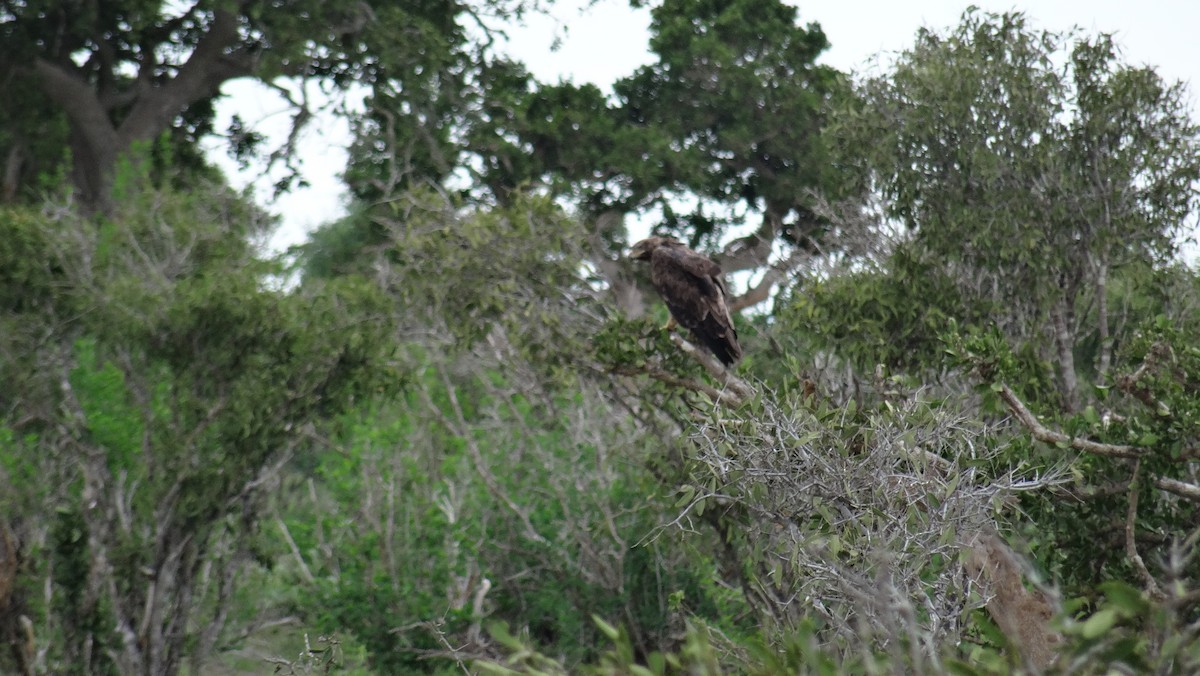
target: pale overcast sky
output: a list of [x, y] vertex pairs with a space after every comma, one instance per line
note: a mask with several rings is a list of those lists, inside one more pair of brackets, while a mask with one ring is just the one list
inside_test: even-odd
[[[1195, 35], [1200, 25], [1200, 0], [1034, 0], [1000, 2], [951, 0], [838, 0], [799, 4], [801, 23], [818, 22], [832, 45], [821, 61], [842, 70], [857, 71], [865, 67], [874, 55], [906, 49], [920, 26], [943, 30], [955, 24], [966, 7], [973, 5], [992, 11], [1022, 10], [1041, 28], [1064, 30], [1077, 26], [1089, 32], [1112, 32], [1130, 63], [1153, 65], [1164, 78], [1189, 82], [1195, 111], [1195, 83], [1200, 80], [1200, 42]], [[537, 79], [553, 82], [562, 79], [594, 83], [604, 88], [647, 62], [649, 10], [631, 10], [625, 0], [601, 0], [597, 6], [581, 12], [588, 0], [558, 0], [550, 17], [531, 16], [524, 28], [510, 31], [509, 53], [526, 63]], [[268, 245], [277, 251], [305, 240], [307, 231], [344, 213], [345, 193], [338, 177], [344, 166], [350, 136], [345, 121], [327, 115], [308, 124], [301, 144], [302, 172], [312, 186], [284, 196], [268, 205], [284, 222]], [[250, 82], [235, 82], [224, 89], [229, 95], [218, 107], [218, 129], [224, 129], [234, 111], [263, 134], [279, 135], [288, 127], [286, 107], [275, 95]], [[255, 172], [239, 173], [214, 141], [210, 155], [241, 186], [253, 181]], [[255, 189], [263, 200], [270, 194], [270, 179], [256, 180]], [[560, 49], [551, 51], [557, 37]]]

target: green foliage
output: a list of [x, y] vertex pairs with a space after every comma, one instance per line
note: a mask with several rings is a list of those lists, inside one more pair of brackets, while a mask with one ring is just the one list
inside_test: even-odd
[[365, 271], [371, 259], [371, 252], [385, 246], [387, 239], [387, 230], [365, 210], [358, 210], [338, 220], [322, 225], [311, 232], [307, 241], [294, 249], [299, 259], [299, 264], [306, 279], [326, 279]]
[[[504, 623], [494, 624], [489, 631], [505, 653], [502, 659], [479, 660], [472, 665], [482, 673], [502, 675], [529, 674], [637, 674], [647, 676], [675, 674], [807, 674], [820, 675], [912, 672], [910, 645], [895, 646], [894, 650], [858, 650], [850, 656], [840, 656], [819, 641], [820, 620], [808, 619], [775, 646], [758, 639], [730, 647], [725, 636], [702, 623], [689, 623], [683, 638], [674, 650], [639, 657], [633, 651], [626, 631], [596, 617], [592, 618], [611, 645], [592, 662], [569, 669], [537, 648], [526, 634], [514, 635]], [[1170, 673], [1191, 673], [1200, 658], [1194, 628], [1187, 627], [1169, 603], [1153, 602], [1138, 590], [1118, 581], [1101, 585], [1106, 599], [1102, 607], [1083, 620], [1061, 619], [1067, 642], [1057, 663], [1044, 673], [1110, 673], [1114, 671], [1144, 673], [1165, 670]], [[946, 652], [936, 664], [922, 664], [921, 673], [979, 676], [1013, 673], [1015, 665], [993, 646], [984, 643], [963, 646], [961, 653]], [[993, 626], [998, 641], [1007, 642]]]
[[[707, 378], [702, 367], [679, 350], [671, 339], [671, 333], [661, 328], [666, 316], [630, 320], [618, 317], [605, 322], [591, 339], [591, 349], [600, 365], [615, 373], [637, 373], [646, 368], [652, 368], [681, 377]], [[676, 388], [658, 381], [652, 381], [646, 384], [647, 392], [672, 393]]]
[[[806, 195], [832, 186], [832, 172], [822, 140], [823, 100], [840, 86], [838, 72], [814, 62], [829, 44], [818, 25], [797, 26], [797, 9], [780, 2], [752, 2], [748, 0], [674, 0], [653, 8], [650, 48], [659, 59], [613, 87], [634, 122], [663, 130], [671, 141], [669, 153], [646, 157], [663, 172], [658, 184], [664, 188], [682, 186], [698, 197], [728, 203], [742, 200], [783, 226], [794, 243], [814, 234], [816, 225]], [[663, 224], [694, 240], [722, 232], [698, 210], [694, 217]]]
[[49, 254], [50, 244], [44, 222], [38, 213], [30, 209], [3, 207], [0, 211], [0, 227], [6, 235], [0, 239], [0, 294], [0, 307], [4, 309], [5, 317], [26, 312], [44, 311], [52, 298], [54, 285], [61, 277], [61, 270], [56, 270]]
[[314, 595], [300, 606], [321, 631], [350, 632], [366, 647], [373, 667], [383, 672], [437, 670], [444, 662], [428, 659], [450, 642], [470, 641], [482, 622], [473, 605], [478, 594], [489, 617], [519, 624], [573, 664], [592, 655], [601, 636], [587, 617], [590, 612], [618, 615], [631, 621], [639, 647], [664, 645], [674, 614], [665, 594], [675, 590], [688, 600], [690, 611], [720, 621], [729, 606], [718, 607], [711, 563], [690, 553], [690, 546], [669, 536], [646, 541], [665, 507], [651, 495], [629, 449], [614, 457], [612, 443], [629, 432], [580, 417], [600, 413], [597, 400], [574, 393], [540, 393], [492, 366], [467, 378], [453, 375], [467, 364], [461, 357], [458, 363], [432, 367], [399, 404], [373, 404], [346, 420], [337, 442], [343, 452], [324, 454], [314, 472], [320, 497], [296, 495], [286, 524], [315, 579]]
[[[617, 83], [612, 98], [591, 85], [537, 83], [520, 65], [493, 58], [458, 19], [481, 8], [452, 3], [300, 3], [239, 8], [225, 62], [252, 49], [259, 78], [304, 73], [337, 86], [371, 86], [346, 178], [365, 204], [297, 250], [298, 283], [283, 262], [260, 259], [253, 244], [274, 222], [242, 196], [212, 187], [192, 150], [212, 124], [211, 91], [194, 97], [167, 130], [143, 131], [111, 158], [112, 207], [93, 219], [64, 208], [0, 209], [0, 534], [1, 669], [24, 666], [14, 630], [24, 616], [45, 650], [41, 670], [81, 673], [202, 673], [207, 656], [225, 651], [230, 666], [270, 640], [292, 671], [659, 674], [1010, 673], [1026, 657], [997, 610], [1003, 591], [972, 557], [981, 536], [1016, 537], [1070, 601], [1058, 621], [1062, 671], [1194, 671], [1196, 562], [1194, 457], [1200, 444], [1200, 297], [1195, 270], [1170, 262], [1178, 229], [1195, 210], [1197, 135], [1180, 88], [1121, 61], [1111, 40], [1033, 30], [1022, 15], [970, 12], [946, 35], [923, 31], [890, 71], [856, 86], [817, 62], [827, 39], [786, 4], [741, 0], [667, 0], [653, 8], [653, 63]], [[762, 228], [733, 247], [783, 237], [793, 245], [850, 243], [778, 298], [774, 310], [740, 318], [748, 354], [732, 378], [709, 373], [659, 327], [666, 315], [628, 319], [611, 307], [608, 288], [634, 284], [610, 252], [626, 237], [620, 216], [659, 207], [662, 228], [715, 247], [733, 210], [762, 215]], [[114, 71], [97, 55], [86, 82], [129, 101], [104, 113], [110, 126], [138, 117], [132, 74], [141, 51], [170, 43], [149, 91], [161, 91], [229, 8], [199, 8], [167, 29], [172, 9], [148, 0], [132, 7], [89, 7], [70, 17], [26, 2], [0, 30], [8, 54], [109, 52]], [[30, 148], [38, 172], [58, 165], [68, 129], [60, 110], [22, 70], [13, 89], [31, 95], [29, 113], [0, 108], [0, 151], [42, 135], [60, 145]], [[878, 185], [883, 215], [905, 224], [903, 234], [849, 222], [819, 205]], [[257, 141], [239, 120], [231, 129], [244, 159]], [[526, 4], [484, 3], [505, 16]]]
[[[64, 12], [53, 2], [5, 2], [0, 27], [0, 60], [7, 64], [8, 96], [0, 106], [0, 151], [7, 157], [23, 159], [21, 187], [35, 186], [39, 175], [56, 172], [62, 163], [72, 164], [77, 196], [90, 206], [112, 207], [110, 191], [118, 159], [135, 145], [156, 138], [152, 165], [159, 177], [184, 178], [177, 186], [213, 176], [199, 149], [199, 141], [213, 131], [214, 103], [225, 80], [254, 76], [269, 84], [283, 78], [315, 78], [337, 90], [365, 83], [391, 95], [397, 107], [409, 110], [400, 133], [440, 160], [436, 139], [446, 140], [448, 130], [432, 133], [411, 123], [415, 118], [452, 116], [479, 59], [474, 37], [462, 24], [463, 16], [478, 11], [501, 17], [522, 14], [528, 7], [524, 1], [491, 0], [470, 8], [458, 2], [333, 2], [305, 0], [286, 5], [184, 6], [153, 0], [142, 0]], [[246, 153], [245, 134], [234, 134], [232, 151]], [[293, 164], [286, 162], [289, 173], [278, 186], [285, 189], [297, 180]], [[295, 111], [297, 128], [311, 116], [308, 108]], [[289, 159], [290, 145], [272, 159]], [[180, 77], [180, 73], [203, 73], [203, 77]]]
[[[843, 198], [844, 167], [831, 165], [822, 132], [828, 98], [847, 87], [839, 73], [815, 62], [828, 43], [818, 25], [798, 26], [796, 9], [781, 2], [672, 0], [654, 7], [651, 46], [657, 61], [614, 84], [613, 98], [591, 85], [536, 83], [523, 65], [491, 56], [450, 63], [438, 59], [409, 78], [430, 82], [375, 80], [371, 109], [359, 126], [348, 181], [357, 195], [370, 202], [398, 196], [426, 182], [450, 186], [469, 198], [507, 205], [524, 191], [540, 188], [567, 198], [585, 219], [654, 209], [663, 216], [659, 227], [696, 241], [707, 238], [715, 243], [732, 221], [725, 213], [745, 207], [765, 217], [764, 237], [811, 243], [825, 228], [814, 213], [813, 191]], [[608, 247], [620, 246], [625, 233], [605, 226], [597, 233]], [[466, 173], [475, 179], [465, 188], [451, 178]], [[685, 214], [676, 213], [680, 202], [697, 205]], [[361, 221], [358, 225], [367, 239], [373, 226]]]
[[[186, 623], [209, 604], [225, 604], [236, 586], [234, 575], [250, 557], [258, 516], [253, 506], [273, 463], [295, 451], [318, 426], [359, 400], [392, 392], [401, 378], [388, 364], [389, 300], [375, 287], [356, 279], [337, 280], [285, 294], [263, 283], [276, 266], [256, 260], [246, 237], [258, 229], [257, 212], [221, 190], [208, 195], [138, 190], [109, 219], [96, 223], [66, 212], [36, 218], [19, 211], [9, 252], [34, 255], [2, 280], [0, 298], [28, 283], [35, 293], [5, 309], [5, 320], [26, 327], [26, 338], [5, 341], [5, 366], [24, 387], [3, 392], [4, 410], [15, 411], [3, 443], [10, 452], [0, 474], [6, 506], [18, 510], [9, 518], [21, 528], [51, 528], [51, 536], [28, 555], [48, 558], [50, 564], [25, 571], [62, 586], [45, 612], [48, 627], [62, 627], [49, 662], [86, 670], [126, 671], [153, 661], [167, 671], [177, 668], [185, 650], [194, 650], [208, 622], [162, 639], [129, 643], [115, 634], [123, 626], [141, 626], [146, 633]], [[230, 579], [215, 590], [199, 576], [205, 566], [214, 566]], [[44, 521], [34, 516], [38, 511], [60, 517]]]
[[910, 373], [939, 368], [942, 362], [942, 334], [955, 322], [982, 323], [988, 315], [986, 307], [971, 306], [965, 300], [955, 283], [936, 267], [921, 261], [902, 247], [886, 263], [886, 269], [857, 271], [822, 279], [807, 280], [794, 287], [787, 296], [778, 300], [775, 316], [782, 324], [781, 333], [810, 341], [813, 349], [833, 350], [863, 372], [870, 372], [879, 363], [891, 370]]
[[0, 187], [4, 201], [18, 200], [32, 204], [41, 194], [58, 192], [67, 182], [65, 174], [69, 158], [65, 150], [69, 141], [69, 128], [66, 115], [40, 89], [37, 84], [25, 78], [11, 78], [6, 86], [5, 104], [0, 104], [0, 150], [9, 162], [20, 161], [19, 174], [5, 176], [5, 185]]
[[[50, 525], [48, 549], [51, 556], [49, 568], [53, 573], [60, 593], [55, 595], [52, 607], [46, 609], [46, 614], [59, 619], [64, 625], [62, 630], [66, 644], [66, 654], [62, 656], [65, 673], [114, 675], [121, 673], [110, 654], [119, 639], [107, 610], [111, 600], [96, 597], [90, 590], [89, 579], [92, 573], [92, 563], [87, 541], [88, 530], [82, 514], [73, 508], [63, 508], [56, 511]], [[82, 641], [70, 640], [75, 636], [92, 636], [95, 642], [90, 645]]]
[[1075, 666], [1083, 663], [1093, 672], [1106, 672], [1117, 670], [1145, 673], [1168, 671], [1172, 673], [1188, 673], [1200, 666], [1200, 646], [1197, 642], [1196, 629], [1180, 614], [1178, 605], [1171, 601], [1156, 601], [1138, 589], [1120, 581], [1108, 581], [1098, 587], [1104, 599], [1099, 608], [1085, 619], [1064, 621], [1064, 632], [1071, 641], [1070, 649], [1065, 651], [1061, 662]]
[[[1108, 271], [1133, 264], [1146, 265], [1172, 253], [1172, 235], [1196, 201], [1190, 185], [1200, 173], [1200, 135], [1189, 117], [1182, 85], [1165, 83], [1152, 70], [1123, 64], [1110, 36], [1091, 38], [1033, 30], [1024, 14], [990, 14], [969, 9], [958, 26], [944, 35], [922, 30], [914, 46], [902, 54], [891, 73], [863, 82], [860, 103], [843, 117], [838, 130], [846, 151], [876, 174], [888, 214], [905, 224], [913, 234], [913, 246], [955, 282], [968, 305], [988, 307], [993, 322], [1011, 326], [1009, 333], [1032, 340], [1055, 317], [1086, 315], [1091, 293], [1103, 294]], [[1059, 356], [1076, 348], [1082, 338], [1059, 328]], [[1074, 374], [1063, 374], [1065, 390]], [[1066, 70], [1055, 64], [1067, 57]]]

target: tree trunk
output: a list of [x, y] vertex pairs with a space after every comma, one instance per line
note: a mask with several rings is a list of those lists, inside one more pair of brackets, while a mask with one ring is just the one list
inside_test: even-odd
[[86, 213], [110, 213], [113, 206], [112, 196], [118, 152], [114, 138], [110, 140], [102, 137], [107, 135], [90, 134], [82, 128], [73, 124], [70, 136], [70, 146], [73, 165], [71, 177], [75, 190], [76, 199]]
[[614, 235], [619, 234], [623, 237], [625, 232], [624, 213], [614, 210], [610, 210], [598, 215], [595, 219], [590, 239], [591, 249], [590, 260], [608, 285], [613, 302], [628, 318], [635, 319], [641, 317], [646, 310], [642, 292], [628, 266], [620, 258], [613, 260], [604, 244], [606, 233], [609, 240], [618, 239]]
[[1052, 313], [1055, 346], [1057, 350], [1059, 375], [1059, 386], [1067, 412], [1073, 413], [1079, 410], [1080, 405], [1077, 374], [1073, 353], [1075, 341], [1071, 330], [1072, 322], [1070, 300], [1066, 296], [1055, 303]]
[[[130, 90], [119, 94], [98, 90], [95, 84], [70, 61], [60, 62], [39, 58], [28, 71], [42, 91], [66, 113], [71, 127], [72, 176], [78, 200], [86, 212], [103, 213], [111, 210], [116, 166], [121, 154], [130, 151], [136, 142], [152, 140], [171, 127], [177, 116], [195, 103], [217, 95], [222, 84], [231, 79], [251, 75], [257, 68], [258, 56], [252, 49], [239, 45], [238, 17], [227, 10], [217, 10], [207, 31], [172, 79], [158, 82], [140, 72]], [[113, 120], [116, 110], [126, 111], [119, 125]], [[154, 69], [155, 63], [143, 63], [141, 69]]]
[[21, 174], [25, 164], [26, 154], [26, 144], [23, 138], [18, 138], [10, 148], [5, 162], [2, 188], [0, 188], [0, 200], [7, 202], [13, 202], [17, 195]]
[[1113, 348], [1113, 339], [1111, 335], [1108, 307], [1107, 286], [1108, 265], [1104, 262], [1099, 262], [1095, 280], [1098, 314], [1098, 330], [1100, 345], [1097, 367], [1097, 384], [1102, 386], [1106, 384], [1111, 366], [1111, 360]]

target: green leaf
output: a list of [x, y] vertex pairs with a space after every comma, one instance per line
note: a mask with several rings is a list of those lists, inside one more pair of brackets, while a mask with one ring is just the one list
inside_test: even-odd
[[971, 665], [962, 661], [954, 659], [947, 659], [943, 662], [948, 671], [956, 676], [981, 676], [982, 672], [977, 670]]
[[1124, 611], [1125, 616], [1136, 616], [1147, 612], [1150, 606], [1140, 590], [1122, 581], [1116, 580], [1110, 580], [1099, 585], [1099, 589], [1106, 596], [1110, 605]]
[[1105, 607], [1095, 613], [1083, 623], [1080, 632], [1083, 638], [1091, 640], [1102, 636], [1115, 626], [1119, 618], [1119, 613], [1115, 607]]
[[616, 641], [619, 636], [619, 630], [601, 618], [601, 617], [593, 613], [592, 618], [594, 622], [603, 634], [611, 640]]
[[501, 676], [516, 676], [522, 674], [523, 672], [513, 670], [496, 663], [481, 661], [472, 662], [472, 667], [482, 673], [489, 674], [493, 674]]

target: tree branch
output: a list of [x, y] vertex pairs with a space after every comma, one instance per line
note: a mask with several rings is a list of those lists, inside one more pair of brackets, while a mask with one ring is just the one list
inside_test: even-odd
[[732, 393], [739, 404], [755, 396], [755, 390], [750, 384], [735, 375], [712, 355], [689, 342], [677, 333], [672, 333], [669, 338], [677, 347], [701, 364], [712, 377], [725, 385], [727, 391]]
[[139, 98], [118, 131], [123, 147], [134, 141], [152, 139], [169, 126], [174, 118], [192, 104], [217, 92], [222, 84], [231, 79], [251, 75], [257, 64], [257, 55], [245, 46], [231, 49], [240, 42], [237, 16], [226, 8], [214, 12], [213, 21], [175, 77], [161, 87], [151, 89]]
[[712, 378], [723, 384], [723, 388], [718, 388], [696, 379], [677, 376], [654, 364], [647, 364], [637, 367], [619, 367], [611, 369], [612, 373], [629, 376], [645, 375], [671, 386], [702, 393], [714, 401], [734, 406], [741, 405], [755, 395], [755, 390], [750, 384], [735, 375], [708, 352], [699, 348], [676, 333], [670, 333], [670, 340], [682, 351], [703, 366]]
[[1141, 466], [1141, 460], [1135, 462], [1133, 474], [1130, 480], [1131, 488], [1128, 495], [1128, 505], [1125, 528], [1125, 547], [1127, 556], [1130, 559], [1150, 594], [1160, 600], [1166, 599], [1165, 595], [1155, 579], [1149, 571], [1136, 546], [1135, 533], [1137, 512], [1139, 497], [1139, 488], [1137, 482]]
[[726, 274], [742, 270], [756, 269], [767, 264], [778, 230], [777, 220], [765, 213], [760, 227], [753, 233], [730, 242], [724, 247], [722, 252], [713, 257], [714, 262], [718, 263]]
[[769, 298], [776, 285], [785, 280], [790, 272], [800, 265], [808, 256], [807, 252], [797, 248], [790, 256], [770, 267], [757, 284], [730, 302], [730, 312], [737, 312], [765, 301]]
[[999, 395], [1013, 414], [1035, 439], [1047, 443], [1057, 445], [1065, 445], [1080, 451], [1109, 457], [1130, 458], [1140, 458], [1148, 453], [1148, 449], [1142, 447], [1102, 443], [1084, 439], [1071, 437], [1061, 432], [1050, 429], [1043, 425], [1006, 384], [1000, 383]]
[[100, 101], [95, 92], [85, 79], [61, 65], [39, 58], [34, 61], [33, 67], [40, 89], [66, 113], [74, 125], [88, 140], [90, 144], [96, 147], [106, 146], [115, 149], [117, 134]]
[[649, 365], [639, 368], [617, 368], [613, 372], [619, 375], [635, 376], [640, 375], [646, 375], [665, 384], [697, 392], [702, 392], [713, 400], [734, 405], [740, 404], [743, 400], [730, 392], [720, 390], [700, 381], [676, 376], [658, 367]]
[[1158, 342], [1152, 345], [1142, 363], [1133, 373], [1118, 377], [1115, 382], [1116, 387], [1139, 401], [1159, 415], [1169, 415], [1170, 411], [1167, 406], [1154, 397], [1150, 391], [1141, 385], [1140, 381], [1159, 365], [1163, 359], [1169, 358], [1171, 354], [1170, 347], [1163, 343]]
[[1072, 318], [1072, 307], [1066, 299], [1061, 299], [1055, 303], [1051, 313], [1053, 322], [1055, 346], [1057, 350], [1058, 364], [1060, 372], [1060, 378], [1059, 382], [1067, 410], [1072, 413], [1079, 410], [1079, 391], [1077, 371], [1075, 367], [1073, 351], [1075, 346], [1075, 335], [1071, 328]]
[[1200, 502], [1200, 486], [1169, 478], [1163, 477], [1155, 478], [1155, 486], [1161, 489], [1176, 495], [1195, 502]]
[[311, 584], [315, 582], [315, 578], [304, 559], [300, 550], [290, 533], [290, 531], [285, 522], [276, 514], [275, 521], [277, 526], [283, 536], [294, 559], [298, 563], [300, 572], [302, 577], [307, 583]]
[[1108, 267], [1106, 263], [1099, 263], [1095, 278], [1097, 310], [1098, 333], [1100, 348], [1097, 364], [1097, 385], [1104, 385], [1108, 380], [1114, 343], [1110, 330], [1110, 323], [1108, 313], [1107, 283]]

